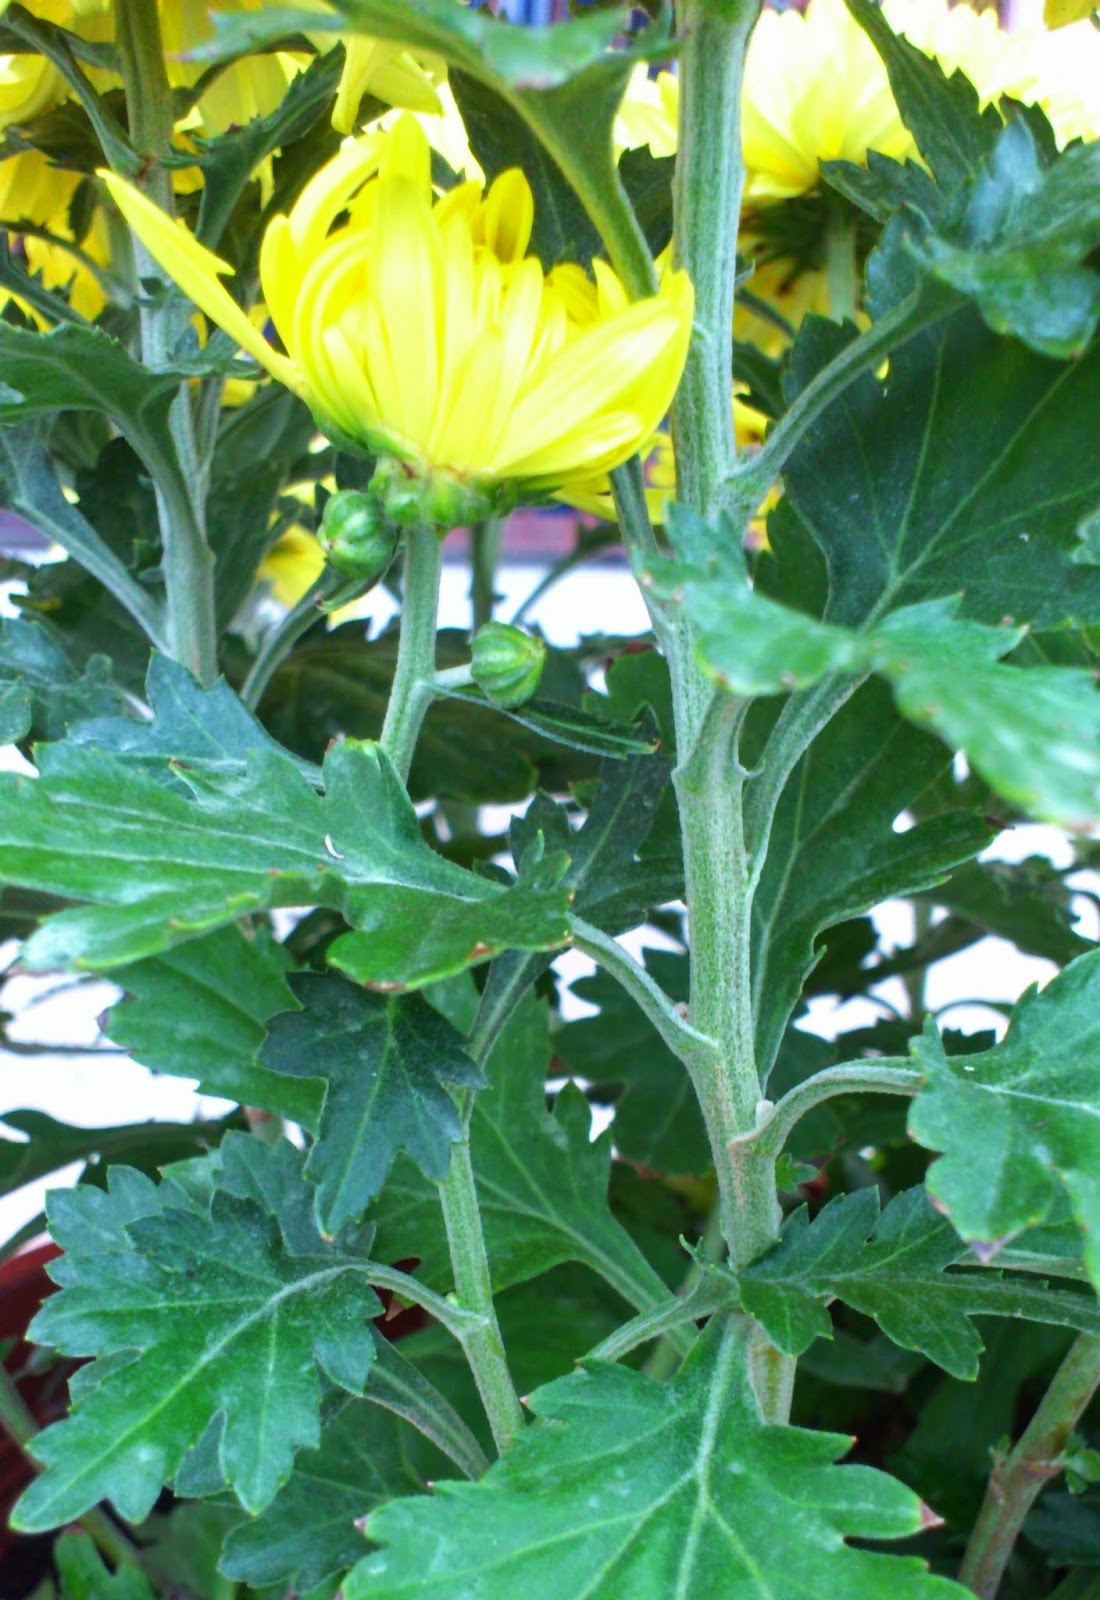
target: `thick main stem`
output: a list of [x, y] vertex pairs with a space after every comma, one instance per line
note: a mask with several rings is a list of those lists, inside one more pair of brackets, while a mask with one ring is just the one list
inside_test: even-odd
[[435, 642], [442, 560], [442, 544], [433, 529], [417, 527], [406, 534], [402, 604], [397, 663], [380, 742], [403, 780], [407, 779], [419, 732], [432, 698], [435, 673]]
[[1100, 1336], [1082, 1335], [1075, 1340], [1029, 1425], [1007, 1458], [995, 1466], [979, 1516], [973, 1530], [958, 1577], [982, 1600], [994, 1600], [1017, 1538], [1030, 1509], [1044, 1485], [1063, 1471], [1063, 1452], [1076, 1425], [1100, 1385]]
[[[683, 844], [691, 954], [690, 1019], [692, 1027], [716, 1042], [717, 1050], [693, 1063], [692, 1075], [706, 1125], [719, 1184], [722, 1229], [734, 1267], [745, 1265], [775, 1240], [780, 1222], [773, 1158], [734, 1142], [755, 1126], [760, 1087], [755, 1058], [751, 971], [751, 859], [744, 834], [744, 773], [736, 757], [741, 714], [735, 701], [723, 704], [698, 666], [690, 622], [683, 618], [660, 629], [672, 679], [679, 765], [674, 775]], [[678, 9], [686, 39], [680, 67], [679, 153], [673, 191], [677, 261], [688, 270], [696, 289], [695, 329], [684, 375], [673, 410], [678, 498], [712, 520], [737, 462], [732, 413], [732, 334], [737, 240], [744, 176], [740, 142], [742, 80], [748, 41], [759, 8], [758, 0], [684, 0]], [[752, 1379], [767, 1420], [787, 1420], [793, 1364], [771, 1347], [758, 1327], [750, 1333]]]
[[[162, 564], [167, 597], [167, 645], [172, 657], [187, 667], [202, 684], [211, 684], [217, 676], [217, 632], [214, 581], [214, 557], [206, 538], [203, 499], [206, 469], [197, 452], [189, 395], [182, 384], [170, 411], [170, 426], [179, 468], [154, 484], [163, 549]], [[116, 0], [116, 27], [132, 146], [143, 161], [143, 188], [169, 215], [174, 210], [171, 173], [161, 160], [170, 147], [174, 123], [172, 92], [167, 80], [157, 0]], [[151, 304], [143, 299], [140, 305], [142, 359], [153, 368], [167, 365], [184, 313], [173, 310], [171, 302]], [[137, 277], [169, 283], [164, 274], [136, 238], [134, 244]]]

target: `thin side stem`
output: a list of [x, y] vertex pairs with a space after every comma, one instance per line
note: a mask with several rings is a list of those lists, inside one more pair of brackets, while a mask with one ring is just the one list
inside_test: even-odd
[[1100, 1386], [1100, 1335], [1078, 1336], [1054, 1377], [1031, 1422], [1010, 1454], [993, 1468], [985, 1499], [967, 1547], [958, 1578], [982, 1600], [995, 1600], [1012, 1551], [1029, 1510], [1045, 1484], [1063, 1472], [1063, 1452], [1073, 1430]]
[[738, 1148], [776, 1157], [781, 1153], [791, 1132], [801, 1118], [826, 1100], [848, 1093], [884, 1093], [910, 1097], [917, 1093], [922, 1083], [922, 1073], [902, 1058], [889, 1058], [881, 1060], [849, 1063], [822, 1071], [791, 1090], [773, 1106], [761, 1101], [759, 1122], [754, 1129], [737, 1137], [734, 1143]]
[[332, 569], [326, 568], [298, 601], [264, 636], [256, 657], [241, 687], [240, 697], [246, 705], [253, 709], [259, 704], [274, 673], [293, 648], [298, 639], [317, 621], [322, 612], [356, 596], [362, 589], [362, 584], [352, 580], [343, 580]]
[[[0, 1363], [0, 1430], [7, 1433], [37, 1472], [40, 1468], [32, 1445], [39, 1431], [35, 1419], [23, 1400], [14, 1379]], [[94, 1541], [102, 1554], [117, 1564], [128, 1563], [136, 1566], [140, 1564], [138, 1549], [107, 1516], [95, 1507], [76, 1519]]]
[[641, 964], [616, 940], [582, 919], [573, 916], [572, 921], [574, 947], [595, 961], [618, 982], [634, 1000], [668, 1047], [678, 1058], [686, 1063], [702, 1054], [714, 1056], [717, 1044], [690, 1025], [680, 1010]]
[[465, 1333], [462, 1342], [499, 1452], [504, 1453], [525, 1424], [524, 1415], [509, 1369], [497, 1318], [468, 1136], [452, 1147], [448, 1174], [439, 1188], [459, 1307], [478, 1315], [480, 1326]]
[[829, 313], [835, 321], [854, 320], [859, 304], [860, 289], [855, 216], [838, 201], [832, 206], [826, 231], [825, 246], [825, 268]]
[[[712, 1206], [703, 1235], [677, 1293], [684, 1302], [696, 1303], [700, 1296], [708, 1292], [713, 1295], [724, 1281], [728, 1289], [735, 1281], [710, 1269], [720, 1261], [725, 1251], [725, 1243], [722, 1228], [722, 1213], [720, 1201]], [[646, 1364], [645, 1370], [649, 1376], [660, 1379], [670, 1377], [679, 1367], [681, 1356], [673, 1340], [666, 1335], [659, 1341]], [[731, 1309], [737, 1304], [734, 1298], [729, 1304]]]
[[428, 1288], [417, 1279], [396, 1268], [372, 1261], [363, 1269], [371, 1285], [389, 1290], [407, 1303], [418, 1305], [442, 1325], [461, 1343], [480, 1326], [482, 1320], [479, 1313], [466, 1310]]
[[471, 528], [471, 585], [470, 594], [474, 632], [493, 618], [496, 601], [495, 581], [501, 548], [504, 523], [501, 518], [491, 518]]
[[404, 578], [397, 664], [380, 743], [404, 781], [407, 777], [420, 730], [433, 695], [435, 671], [435, 641], [443, 546], [434, 531], [428, 528], [413, 528], [405, 536]]
[[962, 301], [953, 291], [923, 289], [892, 308], [853, 341], [810, 382], [770, 432], [762, 449], [728, 476], [720, 501], [736, 517], [748, 519], [758, 509], [800, 441], [835, 400], [862, 374], [879, 366], [891, 351], [956, 310]]

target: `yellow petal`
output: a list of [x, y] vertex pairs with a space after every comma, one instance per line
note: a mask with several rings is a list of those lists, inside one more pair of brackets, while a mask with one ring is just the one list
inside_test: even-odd
[[125, 219], [151, 255], [198, 307], [283, 384], [296, 391], [300, 389], [300, 377], [296, 365], [275, 351], [219, 281], [219, 274], [230, 274], [234, 269], [201, 245], [179, 221], [170, 217], [131, 184], [106, 170], [98, 173]]

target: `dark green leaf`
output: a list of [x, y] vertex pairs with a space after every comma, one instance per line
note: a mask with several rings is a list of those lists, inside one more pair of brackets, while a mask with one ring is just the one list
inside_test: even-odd
[[197, 1080], [200, 1091], [268, 1110], [314, 1130], [319, 1123], [322, 1095], [319, 1083], [298, 1082], [267, 1070], [255, 1060], [269, 1020], [294, 1002], [285, 977], [290, 961], [282, 948], [261, 928], [248, 938], [239, 926], [232, 925], [194, 939], [155, 957], [129, 965], [123, 978], [128, 997], [111, 1010], [105, 1033], [151, 1070]]
[[[1100, 569], [1076, 563], [1080, 523], [1100, 504], [1100, 461], [1091, 446], [1093, 419], [1100, 404], [1100, 345], [1071, 364], [1049, 362], [1015, 340], [998, 339], [983, 326], [976, 312], [965, 309], [893, 353], [885, 381], [868, 375], [850, 387], [790, 458], [784, 473], [789, 508], [796, 510], [825, 556], [831, 590], [826, 619], [853, 626], [875, 619], [894, 606], [961, 592], [964, 614], [991, 623], [1013, 622], [1056, 628], [1100, 617]], [[787, 527], [773, 518], [773, 542], [782, 559]]]
[[984, 171], [975, 180], [963, 223], [943, 236], [931, 235], [916, 242], [917, 255], [935, 276], [973, 298], [989, 326], [998, 333], [1014, 335], [1042, 353], [1061, 359], [1082, 354], [1100, 322], [1100, 275], [1085, 263], [1100, 242], [1100, 146], [1086, 143], [1068, 151], [1045, 171], [1026, 121], [1017, 117], [1002, 133]]
[[880, 1540], [906, 1536], [920, 1526], [920, 1504], [905, 1487], [866, 1467], [832, 1465], [850, 1447], [847, 1437], [762, 1425], [735, 1330], [716, 1318], [671, 1385], [623, 1368], [595, 1363], [533, 1395], [530, 1405], [540, 1419], [478, 1485], [439, 1484], [433, 1497], [392, 1503], [371, 1515], [367, 1531], [385, 1547], [364, 1559], [345, 1585], [346, 1600], [450, 1600], [463, 1590], [486, 1600], [620, 1600], [627, 1594], [706, 1600], [720, 1594], [763, 1600], [795, 1600], [812, 1593], [842, 1593], [846, 1600], [934, 1600], [963, 1595], [955, 1584], [927, 1574], [922, 1562], [849, 1547], [847, 1537]]
[[758, 1066], [765, 1077], [814, 961], [822, 930], [869, 910], [889, 898], [930, 887], [990, 842], [997, 830], [978, 816], [961, 810], [934, 817], [898, 833], [893, 822], [948, 765], [947, 753], [930, 738], [918, 735], [898, 717], [886, 687], [872, 681], [859, 690], [816, 739], [787, 782], [777, 810], [761, 882], [754, 900], [754, 1004], [757, 1020]]
[[289, 981], [301, 1010], [272, 1017], [259, 1058], [261, 1066], [279, 1075], [324, 1081], [324, 1099], [318, 1135], [306, 1161], [306, 1175], [316, 1186], [317, 1225], [328, 1235], [360, 1217], [368, 1203], [381, 1191], [398, 1148], [406, 1150], [427, 1177], [438, 1184], [447, 1174], [451, 1146], [463, 1132], [455, 1101], [444, 1084], [478, 1088], [485, 1079], [466, 1051], [463, 1036], [418, 994], [402, 997], [372, 995], [336, 976], [303, 973]]
[[[573, 983], [572, 992], [585, 1002], [599, 1006], [599, 1014], [568, 1023], [555, 1037], [556, 1048], [569, 1070], [594, 1084], [598, 1093], [621, 1085], [621, 1097], [615, 1100], [614, 1141], [621, 1155], [645, 1168], [668, 1174], [702, 1174], [712, 1166], [701, 1112], [685, 1068], [618, 983], [601, 972]], [[687, 999], [687, 957], [667, 952], [645, 950], [645, 967], [674, 1001]]]
[[[0, 774], [0, 831], [3, 876], [9, 881], [89, 903], [51, 918], [26, 946], [25, 959], [40, 968], [69, 964], [106, 968], [153, 955], [253, 911], [284, 905], [322, 904], [341, 911], [364, 936], [349, 935], [340, 958], [364, 981], [378, 985], [413, 986], [436, 980], [508, 947], [547, 948], [567, 942], [569, 892], [551, 881], [565, 863], [543, 862], [538, 880], [506, 888], [449, 863], [423, 842], [414, 810], [389, 761], [378, 747], [348, 743], [332, 748], [325, 763], [326, 795], [323, 800], [285, 755], [253, 751], [245, 773], [214, 773], [178, 764], [172, 768], [193, 799], [126, 765], [126, 760], [83, 746], [43, 746], [38, 780]], [[98, 850], [89, 854], [84, 841], [95, 834]]]
[[[534, 699], [516, 707], [494, 706], [494, 710], [549, 740], [589, 754], [622, 759], [632, 755], [653, 753], [659, 744], [655, 733], [649, 736], [640, 731], [617, 724], [577, 707], [561, 705], [547, 699]], [[480, 695], [458, 691], [447, 697], [480, 707], [487, 704]]]
[[789, 1218], [779, 1244], [740, 1274], [742, 1306], [763, 1324], [774, 1343], [787, 1354], [800, 1355], [817, 1337], [832, 1337], [832, 1323], [825, 1306], [834, 1298], [873, 1318], [885, 1334], [901, 1347], [922, 1353], [956, 1377], [974, 1379], [983, 1342], [971, 1319], [978, 1314], [1018, 1318], [1093, 1332], [1100, 1330], [1100, 1307], [1093, 1296], [1049, 1287], [1038, 1279], [1015, 1281], [984, 1270], [947, 1270], [970, 1255], [949, 1223], [934, 1211], [922, 1187], [897, 1195], [880, 1215], [878, 1191], [873, 1186], [832, 1200], [810, 1224], [805, 1207]]
[[[495, 1291], [530, 1279], [565, 1261], [578, 1261], [592, 1268], [633, 1304], [648, 1306], [663, 1301], [668, 1291], [608, 1208], [607, 1191], [611, 1152], [611, 1131], [591, 1140], [591, 1111], [582, 1093], [570, 1084], [557, 1095], [553, 1114], [545, 1108], [545, 1082], [551, 1060], [544, 1007], [528, 998], [504, 1030], [485, 1067], [489, 1085], [476, 1096], [471, 1124], [472, 1157]], [[448, 1291], [452, 1286], [451, 1265], [436, 1192], [408, 1159], [398, 1158], [376, 1209], [379, 1255], [385, 1259], [420, 1258], [419, 1276], [432, 1287]]]
[[1046, 856], [1031, 856], [1018, 863], [987, 861], [966, 864], [958, 868], [947, 881], [924, 897], [985, 932], [1009, 940], [1023, 951], [1064, 965], [1091, 948], [1091, 942], [1074, 930], [1073, 890]]
[[992, 107], [980, 113], [978, 94], [972, 82], [961, 69], [948, 79], [939, 61], [893, 31], [879, 7], [870, 0], [846, 0], [850, 11], [874, 44], [886, 68], [895, 101], [927, 165], [943, 188], [953, 190], [977, 174], [1003, 123]]
[[308, 1223], [310, 1195], [301, 1177], [301, 1155], [285, 1143], [270, 1148], [244, 1133], [226, 1140], [218, 1168], [199, 1167], [219, 1183], [204, 1206], [188, 1189], [167, 1181], [159, 1187], [126, 1168], [114, 1169], [109, 1194], [94, 1190], [55, 1191], [50, 1200], [51, 1227], [66, 1253], [56, 1269], [62, 1290], [48, 1299], [36, 1319], [34, 1337], [68, 1354], [106, 1358], [81, 1374], [71, 1416], [37, 1436], [36, 1453], [46, 1468], [21, 1499], [14, 1522], [27, 1532], [66, 1523], [105, 1496], [129, 1519], [140, 1519], [215, 1418], [224, 1417], [219, 1446], [220, 1469], [246, 1509], [256, 1513], [268, 1505], [290, 1473], [296, 1449], [319, 1443], [320, 1368], [337, 1386], [360, 1393], [374, 1352], [369, 1320], [381, 1309], [363, 1274], [365, 1240], [347, 1236], [327, 1242]]
[[368, 1402], [347, 1397], [325, 1420], [319, 1448], [298, 1455], [292, 1476], [268, 1508], [257, 1519], [238, 1525], [228, 1537], [219, 1567], [228, 1578], [257, 1588], [289, 1583], [302, 1595], [333, 1574], [346, 1572], [364, 1553], [364, 1536], [357, 1524], [372, 1509], [397, 1495], [426, 1488], [408, 1457], [407, 1428], [393, 1415]]
[[1085, 1232], [1085, 1261], [1094, 1284], [1100, 1283], [1100, 975], [1100, 951], [1079, 957], [1042, 991], [1032, 986], [1015, 1006], [1005, 1040], [980, 1054], [947, 1057], [931, 1022], [913, 1047], [926, 1081], [910, 1112], [910, 1133], [926, 1148], [944, 1153], [929, 1169], [928, 1188], [963, 1237], [991, 1253], [1030, 1225], [1045, 1221], [1060, 1194], [1068, 1193], [1077, 1222]]
[[104, 1167], [109, 1163], [130, 1165], [152, 1172], [163, 1164], [195, 1156], [218, 1146], [227, 1125], [219, 1122], [193, 1123], [148, 1122], [101, 1128], [70, 1126], [41, 1111], [18, 1109], [4, 1112], [0, 1129], [26, 1136], [19, 1142], [6, 1137], [0, 1140], [0, 1193], [8, 1193], [77, 1161]]

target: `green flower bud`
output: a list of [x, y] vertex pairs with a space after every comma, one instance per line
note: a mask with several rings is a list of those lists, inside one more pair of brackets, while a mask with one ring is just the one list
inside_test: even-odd
[[347, 490], [335, 492], [326, 502], [318, 535], [321, 546], [330, 565], [344, 575], [362, 580], [368, 588], [382, 578], [392, 562], [399, 543], [399, 530], [385, 515], [375, 496], [369, 493]]
[[479, 629], [473, 640], [471, 670], [473, 679], [492, 703], [504, 709], [516, 708], [531, 698], [537, 690], [546, 657], [546, 647], [543, 640], [504, 623], [490, 622]]

